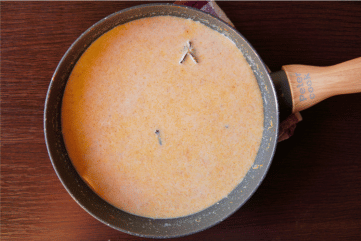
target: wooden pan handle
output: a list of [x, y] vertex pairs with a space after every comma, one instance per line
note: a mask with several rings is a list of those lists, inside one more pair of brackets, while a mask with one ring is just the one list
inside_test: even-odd
[[332, 66], [324, 67], [320, 67], [301, 65], [287, 65], [282, 67], [287, 77], [292, 99], [292, 111], [293, 113], [301, 111], [312, 106], [329, 97], [341, 94], [345, 94], [361, 92], [361, 57]]

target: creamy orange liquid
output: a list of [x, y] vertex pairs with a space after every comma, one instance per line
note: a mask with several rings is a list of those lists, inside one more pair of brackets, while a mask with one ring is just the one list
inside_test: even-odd
[[[240, 183], [254, 162], [261, 140], [263, 128], [263, 105], [259, 87], [251, 69], [240, 51], [227, 37], [197, 22], [174, 17], [154, 17], [134, 21], [117, 27], [103, 35], [92, 44], [78, 61], [68, 81], [63, 99], [62, 114], [62, 129], [67, 150], [76, 169], [81, 176], [96, 193], [113, 205], [127, 212], [142, 216], [157, 218], [168, 218], [184, 216], [203, 210], [224, 198]], [[187, 41], [191, 41], [197, 63], [188, 55], [183, 63], [179, 63], [186, 50]]]

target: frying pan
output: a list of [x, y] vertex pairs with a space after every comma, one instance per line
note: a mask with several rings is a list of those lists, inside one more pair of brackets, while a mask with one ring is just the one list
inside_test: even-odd
[[[226, 23], [211, 15], [190, 7], [168, 4], [148, 4], [127, 9], [108, 16], [91, 27], [76, 40], [62, 58], [53, 76], [47, 93], [44, 114], [44, 127], [45, 139], [50, 159], [55, 170], [60, 180], [73, 199], [91, 215], [108, 226], [126, 233], [143, 237], [162, 238], [178, 237], [192, 234], [210, 228], [225, 219], [237, 210], [251, 197], [263, 180], [270, 166], [276, 147], [280, 120], [292, 112], [297, 112], [309, 107], [318, 102], [333, 95], [345, 93], [361, 92], [361, 58], [330, 67], [319, 67], [296, 65], [283, 66], [283, 70], [269, 74], [265, 65], [254, 49], [241, 34]], [[261, 144], [254, 164], [240, 184], [225, 198], [212, 206], [200, 212], [184, 217], [169, 219], [151, 219], [130, 214], [116, 208], [105, 201], [92, 191], [75, 170], [67, 153], [62, 135], [61, 124], [61, 107], [63, 95], [68, 78], [75, 64], [85, 50], [99, 37], [116, 26], [134, 20], [142, 18], [163, 15], [180, 17], [197, 21], [223, 34], [232, 40], [243, 54], [254, 72], [262, 94], [264, 109], [264, 129]]]

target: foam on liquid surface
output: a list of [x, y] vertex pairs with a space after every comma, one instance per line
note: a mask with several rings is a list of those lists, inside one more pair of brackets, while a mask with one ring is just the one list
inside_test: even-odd
[[[79, 174], [98, 195], [120, 209], [137, 215], [155, 218], [167, 218], [185, 216], [202, 210], [221, 200], [239, 184], [254, 162], [261, 141], [263, 128], [263, 108], [261, 94], [256, 80], [248, 64], [233, 42], [219, 33], [197, 22], [169, 16], [140, 19], [117, 27], [103, 35], [92, 44], [78, 61], [68, 81], [63, 99], [62, 114], [62, 127], [64, 139], [71, 160]], [[188, 40], [191, 41], [198, 65], [188, 55], [182, 64], [179, 63]]]

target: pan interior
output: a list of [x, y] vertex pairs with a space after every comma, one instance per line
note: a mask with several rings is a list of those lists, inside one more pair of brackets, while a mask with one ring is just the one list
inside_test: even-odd
[[[55, 72], [49, 87], [45, 108], [44, 123], [45, 134], [48, 151], [57, 174], [65, 187], [77, 203], [93, 216], [107, 225], [124, 232], [144, 237], [164, 238], [188, 235], [208, 228], [225, 219], [243, 205], [250, 197], [260, 184], [268, 169], [274, 153], [275, 146], [277, 142], [278, 124], [278, 110], [275, 92], [266, 68], [259, 57], [250, 45], [240, 34], [225, 23], [208, 14], [192, 8], [169, 4], [159, 4], [155, 5], [145, 5], [128, 9], [111, 15], [89, 28], [69, 49], [62, 59]], [[76, 62], [85, 50], [89, 47], [91, 43], [104, 33], [117, 26], [133, 20], [154, 16], [173, 16], [185, 18], [200, 22], [209, 27], [223, 34], [232, 40], [242, 52], [253, 71], [257, 79], [262, 94], [264, 110], [264, 130], [261, 145], [254, 164], [241, 183], [224, 199], [212, 206], [202, 211], [189, 216], [171, 219], [153, 219], [141, 217], [124, 212], [107, 203], [92, 191], [84, 182], [75, 170], [66, 152], [61, 130], [61, 102], [67, 80]]]

